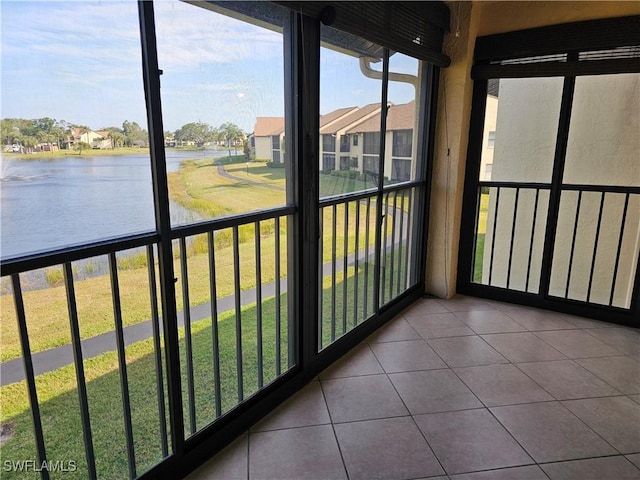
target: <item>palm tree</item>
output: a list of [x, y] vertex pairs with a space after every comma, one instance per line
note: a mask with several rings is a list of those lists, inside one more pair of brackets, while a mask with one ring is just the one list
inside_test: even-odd
[[237, 142], [243, 139], [244, 135], [242, 131], [238, 126], [230, 122], [228, 122], [221, 125], [218, 130], [222, 138], [226, 141], [229, 153], [229, 157], [231, 157], [231, 143], [233, 142], [235, 154], [237, 157]]

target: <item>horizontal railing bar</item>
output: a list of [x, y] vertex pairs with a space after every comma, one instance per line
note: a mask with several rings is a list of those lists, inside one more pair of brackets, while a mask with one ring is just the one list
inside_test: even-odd
[[[348, 193], [321, 198], [319, 201], [319, 207], [325, 207], [343, 203], [365, 199], [369, 197], [375, 197], [378, 189], [372, 188], [353, 193]], [[396, 191], [409, 190], [413, 188], [423, 186], [425, 182], [419, 181], [412, 181], [410, 182], [406, 182], [385, 186], [382, 191], [386, 193]]]
[[500, 181], [479, 181], [478, 184], [479, 187], [499, 187], [510, 188], [533, 189], [550, 189], [552, 185], [548, 183], [530, 182], [522, 182]]
[[566, 191], [584, 191], [589, 192], [612, 193], [620, 193], [624, 194], [628, 193], [633, 194], [640, 194], [640, 187], [636, 186], [603, 185], [595, 185], [573, 184], [564, 184], [561, 186], [561, 190]]
[[292, 206], [286, 206], [275, 208], [262, 210], [235, 215], [225, 216], [197, 223], [172, 228], [171, 235], [171, 239], [178, 239], [184, 237], [220, 230], [227, 228], [249, 224], [259, 221], [267, 220], [279, 217], [295, 214], [298, 208]]
[[[547, 298], [554, 303], [565, 304], [581, 307], [588, 307], [607, 312], [625, 314], [631, 313], [631, 308], [619, 307], [614, 305], [610, 306], [606, 303], [602, 303], [590, 302], [549, 294]], [[475, 292], [473, 296], [480, 296], [480, 291], [484, 296], [489, 291], [500, 292], [505, 295], [514, 294], [532, 299], [536, 299], [540, 298], [540, 294], [520, 290], [508, 289], [504, 287], [494, 285], [480, 284], [473, 284]], [[548, 308], [537, 304], [534, 306], [541, 308]], [[548, 300], [543, 304], [548, 305]], [[521, 303], [512, 301], [511, 303]]]
[[383, 192], [390, 192], [406, 190], [412, 189], [416, 187], [420, 187], [425, 185], [425, 181], [406, 181], [408, 182], [396, 183], [398, 184], [387, 185], [382, 188]]
[[7, 276], [28, 271], [66, 263], [129, 249], [145, 246], [159, 241], [159, 236], [154, 232], [123, 237], [119, 237], [87, 244], [67, 247], [45, 252], [36, 253], [0, 260], [0, 266], [3, 276]]
[[321, 198], [319, 201], [319, 207], [321, 208], [339, 204], [344, 203], [375, 196], [378, 192], [374, 189], [368, 189], [357, 193], [348, 193]]
[[[583, 191], [609, 193], [623, 193], [640, 194], [640, 187], [636, 186], [604, 185], [572, 184], [563, 184], [560, 190], [567, 191]], [[478, 187], [501, 187], [510, 188], [533, 189], [550, 189], [551, 185], [547, 183], [527, 182], [493, 181], [478, 181]]]

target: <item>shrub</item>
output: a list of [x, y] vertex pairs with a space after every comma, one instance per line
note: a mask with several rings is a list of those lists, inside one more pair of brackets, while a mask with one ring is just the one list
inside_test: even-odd
[[55, 267], [45, 269], [44, 273], [46, 281], [49, 286], [54, 286], [58, 285], [62, 283], [64, 278], [63, 271], [61, 267]]
[[272, 162], [270, 161], [266, 163], [266, 166], [269, 168], [285, 168], [285, 164], [281, 162]]

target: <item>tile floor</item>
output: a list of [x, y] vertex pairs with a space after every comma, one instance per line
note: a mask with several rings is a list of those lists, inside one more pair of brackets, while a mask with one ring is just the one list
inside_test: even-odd
[[191, 475], [188, 479], [375, 479], [528, 480], [545, 479], [605, 480], [640, 479], [640, 331], [562, 314], [460, 296], [447, 301], [422, 299], [373, 335]]

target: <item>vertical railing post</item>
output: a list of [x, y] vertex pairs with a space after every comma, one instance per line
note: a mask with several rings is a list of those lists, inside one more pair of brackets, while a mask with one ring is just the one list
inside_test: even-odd
[[71, 333], [72, 346], [77, 385], [85, 451], [88, 471], [87, 476], [92, 480], [97, 478], [93, 441], [87, 391], [82, 352], [80, 332], [72, 268], [70, 262], [66, 262], [63, 267], [63, 271]]
[[160, 91], [160, 79], [161, 71], [158, 65], [153, 3], [148, 1], [138, 1], [141, 38], [143, 78], [149, 131], [152, 180], [154, 200], [156, 230], [160, 237], [158, 244], [158, 253], [166, 363], [171, 437], [173, 452], [179, 455], [184, 452], [184, 427], [180, 371], [177, 318], [172, 247], [170, 235], [171, 228], [170, 221], [169, 201]]
[[[18, 273], [11, 276], [20, 341], [30, 405], [33, 424], [38, 461], [40, 465], [47, 460], [44, 438], [34, 372], [29, 340], [23, 299], [20, 281]], [[49, 480], [49, 473], [47, 469], [41, 470], [41, 480]]]

